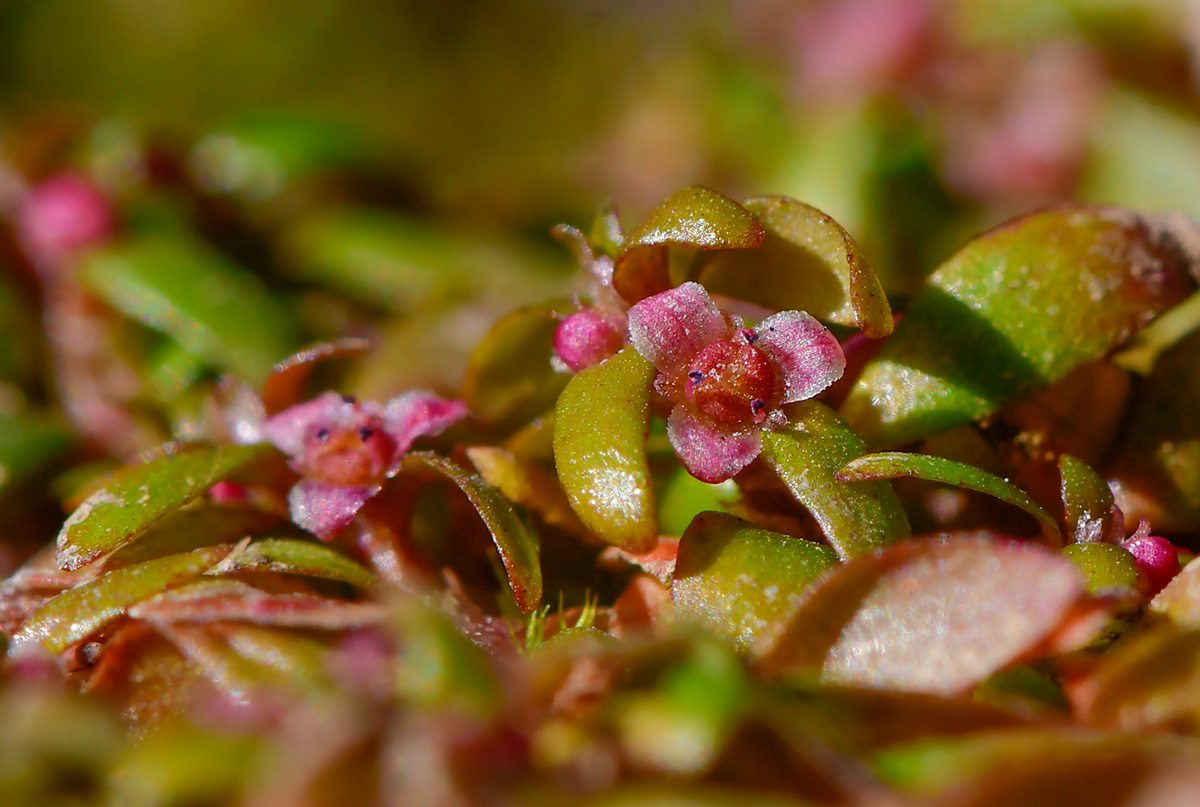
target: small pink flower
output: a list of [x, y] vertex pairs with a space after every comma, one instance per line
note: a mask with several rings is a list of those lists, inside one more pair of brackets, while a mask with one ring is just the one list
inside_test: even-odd
[[398, 473], [403, 457], [417, 437], [435, 434], [466, 416], [468, 410], [462, 401], [448, 401], [425, 391], [410, 391], [383, 405], [360, 401], [331, 392], [287, 409], [267, 419], [262, 428], [262, 437], [290, 456], [290, 466], [303, 477], [289, 492], [289, 508], [294, 522], [324, 540], [330, 540], [346, 527], [369, 499], [378, 493], [384, 481]]
[[1181, 569], [1178, 556], [1179, 549], [1164, 538], [1150, 534], [1150, 525], [1148, 520], [1143, 517], [1134, 533], [1120, 545], [1132, 554], [1139, 574], [1139, 582], [1144, 594], [1148, 599], [1153, 597], [1167, 585]]
[[629, 327], [632, 346], [659, 370], [654, 387], [675, 405], [668, 418], [668, 436], [685, 468], [698, 479], [712, 484], [731, 478], [753, 461], [761, 451], [761, 429], [776, 429], [787, 423], [781, 406], [813, 397], [841, 377], [847, 361], [836, 338], [812, 316], [802, 311], [782, 311], [766, 318], [753, 329], [742, 327], [741, 321], [720, 312], [701, 285], [690, 282], [640, 301], [629, 310]]
[[110, 237], [115, 227], [114, 216], [110, 202], [101, 191], [85, 178], [68, 173], [51, 178], [33, 188], [21, 201], [18, 213], [18, 228], [22, 245], [31, 257], [42, 263], [56, 263], [84, 249], [97, 245]]

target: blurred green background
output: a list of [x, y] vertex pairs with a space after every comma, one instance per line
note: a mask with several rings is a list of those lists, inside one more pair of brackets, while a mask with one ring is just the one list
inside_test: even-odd
[[12, 128], [60, 125], [109, 123], [90, 135], [114, 137], [115, 123], [183, 150], [247, 119], [322, 122], [327, 159], [358, 159], [405, 189], [407, 203], [435, 215], [542, 231], [549, 222], [586, 216], [610, 198], [631, 218], [680, 185], [701, 182], [732, 195], [787, 193], [827, 209], [861, 238], [900, 292], [967, 233], [1019, 210], [1070, 196], [1199, 213], [1193, 179], [1200, 159], [1193, 63], [1189, 56], [1196, 28], [1183, 0], [856, 0], [825, 2], [676, 0], [654, 3], [545, 0], [427, 3], [361, 0], [8, 0], [0, 6], [0, 97], [12, 153]]

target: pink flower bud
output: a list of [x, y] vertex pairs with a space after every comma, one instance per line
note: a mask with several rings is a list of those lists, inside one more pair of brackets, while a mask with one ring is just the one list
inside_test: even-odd
[[554, 349], [557, 356], [567, 368], [574, 372], [599, 363], [620, 351], [624, 344], [623, 334], [606, 316], [591, 310], [583, 310], [565, 317], [556, 328], [554, 340]]
[[50, 179], [33, 188], [22, 200], [18, 214], [18, 227], [20, 239], [25, 249], [32, 258], [40, 262], [58, 262], [72, 254], [101, 243], [110, 237], [114, 229], [114, 216], [110, 202], [98, 188], [80, 176], [65, 174]]
[[1139, 579], [1146, 597], [1153, 597], [1167, 585], [1180, 570], [1177, 548], [1164, 538], [1149, 534], [1148, 524], [1144, 522], [1136, 532], [1121, 545], [1133, 555], [1139, 574]]

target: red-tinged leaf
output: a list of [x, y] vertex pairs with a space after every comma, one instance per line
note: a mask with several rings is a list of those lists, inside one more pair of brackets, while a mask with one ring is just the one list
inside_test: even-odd
[[1070, 562], [1040, 545], [987, 537], [960, 537], [905, 543], [852, 560], [833, 573], [792, 616], [787, 624], [767, 633], [755, 651], [763, 671], [773, 675], [809, 674], [819, 668], [823, 680], [861, 686], [953, 696], [965, 692], [997, 671], [1041, 653], [1083, 645], [1099, 631], [1108, 615], [1105, 603], [1086, 599], [1082, 577]]
[[[215, 688], [239, 704], [260, 704], [267, 708], [278, 702], [280, 693], [295, 695], [297, 690], [313, 692], [329, 679], [321, 668], [322, 646], [311, 638], [245, 625], [199, 626], [159, 622], [156, 627]], [[254, 643], [254, 639], [268, 638], [273, 646], [265, 654], [260, 647], [249, 648], [253, 652], [239, 651], [231, 640], [241, 636], [243, 643]]]
[[1071, 543], [1087, 543], [1101, 541], [1112, 532], [1113, 507], [1114, 501], [1112, 493], [1106, 482], [1084, 462], [1068, 454], [1062, 454], [1058, 463], [1061, 479], [1061, 491], [1065, 517], [1065, 524]]
[[614, 268], [613, 285], [625, 300], [632, 303], [670, 287], [666, 254], [666, 246], [679, 246], [705, 250], [750, 248], [762, 243], [764, 228], [752, 213], [734, 200], [701, 186], [692, 186], [672, 193], [648, 214], [625, 238]]
[[181, 585], [197, 577], [228, 554], [230, 546], [214, 546], [146, 562], [107, 573], [91, 581], [66, 591], [50, 600], [25, 623], [14, 639], [15, 646], [36, 642], [57, 654], [93, 634], [125, 614], [130, 607], [167, 589]]
[[243, 446], [226, 445], [214, 447], [193, 447], [117, 472], [98, 490], [90, 495], [65, 522], [57, 538], [59, 566], [65, 570], [75, 570], [116, 549], [143, 532], [165, 515], [181, 507], [242, 467], [274, 451], [268, 445]]
[[536, 609], [542, 597], [542, 577], [539, 545], [536, 537], [523, 522], [509, 502], [480, 476], [469, 472], [453, 462], [432, 453], [413, 452], [404, 459], [404, 467], [423, 467], [431, 469], [447, 478], [461, 490], [482, 518], [495, 543], [517, 606], [524, 613], [528, 614]]
[[603, 561], [615, 560], [634, 565], [658, 579], [662, 583], [667, 584], [674, 573], [679, 551], [680, 539], [668, 536], [661, 536], [654, 548], [647, 552], [641, 553], [628, 552], [616, 547], [610, 547], [603, 552], [601, 557]]
[[1110, 476], [1118, 482], [1117, 499], [1128, 521], [1134, 522], [1141, 517], [1148, 518], [1156, 531], [1191, 531], [1200, 527], [1200, 418], [1196, 415], [1200, 402], [1200, 331], [1188, 337], [1160, 357], [1153, 371], [1141, 387], [1129, 420], [1128, 434], [1113, 463]]
[[555, 411], [553, 449], [559, 480], [574, 510], [589, 530], [609, 543], [635, 553], [651, 550], [659, 534], [646, 447], [651, 383], [655, 373], [654, 366], [629, 347], [603, 363], [586, 369], [573, 378], [560, 397]]
[[706, 253], [698, 259], [694, 277], [711, 292], [761, 305], [772, 310], [801, 309], [826, 322], [858, 327], [873, 338], [889, 335], [894, 327], [890, 307], [879, 279], [848, 232], [830, 216], [809, 205], [784, 196], [765, 196], [747, 200], [744, 204], [765, 227], [765, 237], [757, 249]]
[[952, 485], [987, 494], [1021, 508], [1038, 520], [1044, 537], [1051, 546], [1062, 546], [1062, 536], [1057, 522], [1039, 505], [1023, 491], [999, 477], [964, 463], [935, 456], [901, 452], [884, 452], [857, 457], [851, 460], [836, 473], [836, 479], [845, 482], [873, 481], [905, 477], [915, 478]]
[[345, 582], [363, 589], [371, 589], [375, 584], [375, 579], [367, 568], [329, 547], [310, 540], [283, 538], [265, 538], [236, 549], [206, 573], [213, 576], [249, 572], [265, 571], [290, 574], [295, 574]]
[[574, 311], [574, 304], [564, 301], [521, 308], [500, 318], [471, 354], [463, 382], [463, 396], [473, 415], [488, 424], [524, 423], [550, 410], [570, 378], [568, 374], [555, 371], [551, 364], [555, 332], [561, 317]]
[[367, 351], [372, 344], [367, 340], [358, 338], [344, 338], [329, 342], [317, 343], [293, 354], [274, 365], [262, 388], [262, 402], [267, 415], [272, 415], [304, 400], [304, 388], [314, 368], [318, 363], [327, 359], [359, 355]]
[[1195, 237], [1166, 223], [1113, 208], [1064, 206], [1018, 218], [971, 241], [930, 276], [879, 355], [868, 364], [840, 411], [873, 449], [904, 444], [992, 414], [1023, 395], [1066, 376], [1069, 372], [1119, 346], [1156, 316], [1184, 299], [1196, 286], [1190, 274], [1196, 259], [1187, 244]]
[[346, 630], [380, 622], [383, 612], [378, 604], [349, 602], [299, 593], [271, 594], [248, 584], [233, 580], [200, 580], [162, 593], [138, 603], [128, 609], [129, 617], [157, 624], [227, 622], [242, 622], [266, 626], [328, 630]]
[[1162, 625], [1155, 629], [1129, 636], [1111, 648], [1089, 677], [1069, 687], [1068, 693], [1082, 720], [1095, 726], [1133, 732], [1170, 730], [1193, 733], [1200, 728], [1200, 704], [1196, 696], [1200, 683], [1200, 631], [1179, 629], [1171, 625]]
[[679, 541], [678, 556], [671, 582], [671, 595], [680, 617], [698, 622], [733, 643], [742, 651], [749, 651], [769, 626], [789, 618], [806, 598], [814, 581], [837, 564], [837, 555], [827, 546], [765, 530], [728, 514], [707, 512], [697, 515]]
[[907, 517], [894, 491], [886, 481], [872, 482], [862, 486], [838, 480], [834, 474], [849, 461], [864, 454], [865, 446], [861, 438], [833, 411], [816, 401], [805, 401], [788, 408], [789, 425], [777, 431], [764, 431], [762, 458], [778, 475], [795, 498], [812, 513], [828, 541], [843, 560], [907, 537], [911, 533]]
[[586, 531], [582, 523], [571, 508], [570, 504], [554, 476], [540, 466], [501, 448], [486, 446], [473, 446], [465, 449], [466, 454], [485, 481], [499, 490], [507, 499], [538, 514], [545, 523], [577, 534]]
[[1164, 615], [1181, 628], [1192, 630], [1200, 630], [1200, 564], [1193, 560], [1185, 565], [1182, 569], [1154, 598], [1149, 605], [1149, 610]]

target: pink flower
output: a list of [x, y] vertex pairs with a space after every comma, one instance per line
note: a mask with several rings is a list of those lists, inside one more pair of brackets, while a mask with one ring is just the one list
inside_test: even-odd
[[267, 419], [262, 428], [262, 437], [291, 457], [290, 466], [304, 477], [292, 487], [288, 498], [292, 521], [326, 541], [331, 539], [347, 526], [367, 501], [379, 492], [384, 481], [397, 473], [405, 453], [417, 437], [435, 434], [466, 416], [468, 410], [462, 401], [447, 401], [425, 391], [410, 391], [382, 405], [372, 402], [363, 402], [331, 392], [291, 407]]
[[753, 461], [761, 451], [761, 429], [777, 429], [787, 421], [779, 407], [817, 395], [842, 376], [847, 361], [836, 338], [812, 316], [803, 311], [783, 311], [768, 317], [752, 329], [719, 311], [701, 285], [691, 282], [642, 300], [629, 310], [629, 327], [632, 346], [656, 367], [655, 389], [675, 404], [668, 418], [668, 436], [686, 470], [699, 479], [713, 484], [731, 478]]
[[576, 304], [579, 310], [562, 318], [557, 326], [554, 337], [554, 353], [550, 362], [556, 371], [575, 373], [615, 355], [627, 344], [627, 303], [612, 286], [613, 262], [609, 256], [596, 254], [587, 238], [576, 228], [560, 224], [553, 233], [569, 246], [583, 269], [590, 303], [584, 306], [576, 296]]
[[18, 226], [21, 242], [31, 257], [41, 262], [55, 263], [73, 254], [107, 240], [111, 235], [115, 226], [111, 204], [101, 191], [86, 179], [76, 175], [64, 174], [52, 178], [33, 188], [21, 201], [18, 213]]
[[1134, 559], [1143, 593], [1148, 599], [1153, 597], [1166, 586], [1181, 569], [1177, 548], [1164, 538], [1150, 534], [1150, 525], [1148, 519], [1142, 518], [1137, 528], [1129, 538], [1119, 544], [1130, 552]]

